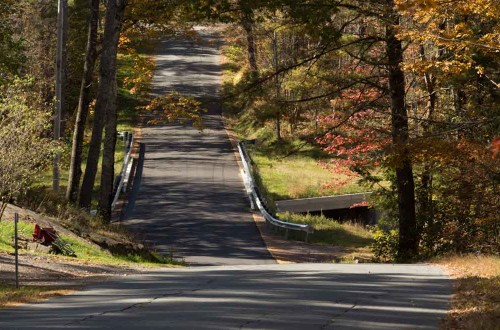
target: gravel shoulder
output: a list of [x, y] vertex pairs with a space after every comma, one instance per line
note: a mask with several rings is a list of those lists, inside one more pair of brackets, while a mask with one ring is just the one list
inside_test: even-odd
[[[76, 260], [72, 261], [62, 257], [47, 255], [26, 253], [19, 256], [19, 277], [20, 285], [30, 285], [55, 287], [80, 286], [112, 277], [123, 276], [139, 272], [146, 269], [145, 267], [116, 266], [94, 264], [89, 262]], [[14, 255], [6, 253], [0, 253], [0, 283], [6, 284], [9, 283], [13, 284], [15, 279], [15, 266]]]

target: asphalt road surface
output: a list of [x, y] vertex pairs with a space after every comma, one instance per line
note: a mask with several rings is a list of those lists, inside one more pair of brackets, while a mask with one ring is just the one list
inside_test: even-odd
[[422, 265], [372, 265], [298, 264], [276, 265], [218, 266], [168, 270], [106, 282], [75, 294], [24, 307], [0, 310], [0, 329], [59, 329], [57, 328], [110, 329], [319, 329], [436, 329], [440, 319], [446, 312], [450, 286], [448, 279], [438, 269]]
[[221, 78], [219, 46], [220, 40], [215, 33], [200, 29], [202, 42], [179, 40], [169, 40], [162, 43], [157, 58], [157, 67], [153, 81], [153, 93], [161, 95], [173, 90], [201, 99], [208, 112], [204, 117], [204, 128], [202, 132], [188, 124], [171, 124], [147, 127], [142, 130], [141, 142], [145, 144], [146, 152], [142, 184], [132, 213], [124, 223], [135, 232], [142, 233], [145, 239], [160, 252], [184, 259], [189, 264], [206, 265], [253, 264], [274, 263], [261, 238], [252, 217], [234, 153], [224, 128], [217, 99]]
[[[162, 252], [171, 251], [197, 267], [153, 270], [146, 274], [123, 277], [91, 286], [77, 293], [34, 304], [0, 310], [0, 329], [208, 329], [438, 329], [439, 320], [447, 313], [452, 282], [438, 267], [425, 265], [356, 264], [275, 264], [266, 250], [249, 213], [238, 169], [214, 102], [203, 134], [186, 125], [155, 126], [145, 129], [143, 139], [146, 144], [146, 157], [143, 182], [134, 212], [126, 222], [133, 230], [139, 231]], [[218, 53], [213, 44], [198, 45], [181, 41], [171, 41], [163, 44], [159, 57], [159, 68], [155, 77], [156, 92], [175, 88], [201, 97], [216, 96], [220, 77]], [[207, 32], [203, 32], [204, 40], [217, 40]]]

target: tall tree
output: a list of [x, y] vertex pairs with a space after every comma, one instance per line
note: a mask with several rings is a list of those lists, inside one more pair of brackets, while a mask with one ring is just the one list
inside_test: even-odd
[[241, 16], [240, 23], [246, 33], [247, 49], [248, 62], [250, 66], [250, 71], [253, 76], [258, 75], [258, 69], [256, 57], [256, 49], [254, 37], [254, 11], [252, 7], [252, 2], [247, 0], [239, 0], [239, 5], [241, 9]]
[[422, 238], [421, 251], [428, 254], [452, 250], [460, 252], [498, 247], [499, 222], [491, 216], [493, 205], [498, 204], [498, 188], [497, 169], [487, 149], [500, 126], [499, 116], [500, 46], [500, 3], [494, 0], [448, 1], [427, 2], [419, 0], [404, 1], [397, 0], [396, 3], [405, 23], [399, 31], [399, 37], [408, 43], [403, 67], [409, 79], [415, 82], [408, 89], [410, 106], [418, 117], [415, 126], [418, 141], [413, 147], [415, 170], [421, 170], [417, 210], [419, 231]]
[[387, 5], [386, 28], [385, 26], [386, 40], [387, 65], [391, 104], [392, 132], [393, 143], [394, 147], [398, 149], [400, 158], [396, 167], [396, 174], [398, 201], [399, 217], [399, 238], [398, 257], [403, 260], [416, 256], [418, 245], [418, 234], [416, 224], [415, 201], [415, 193], [412, 164], [408, 149], [409, 136], [408, 119], [405, 98], [406, 91], [405, 84], [405, 77], [401, 67], [403, 60], [403, 49], [401, 40], [396, 37], [396, 30], [399, 26], [400, 16], [395, 10], [394, 3], [392, 0], [388, 0]]
[[[101, 59], [100, 63], [99, 86], [97, 95], [92, 133], [85, 172], [80, 192], [79, 206], [88, 210], [91, 204], [91, 200], [101, 148], [102, 136], [105, 120], [109, 121], [116, 116], [116, 89], [117, 55], [119, 39], [124, 17], [124, 12], [127, 4], [127, 0], [112, 0], [107, 2]], [[110, 189], [108, 182], [112, 184], [114, 171], [114, 150], [115, 146], [110, 146], [111, 142], [115, 141], [116, 137], [111, 137], [110, 134], [116, 134], [116, 126], [108, 129], [107, 125], [106, 136], [105, 157], [103, 160], [103, 176], [107, 176], [104, 180], [105, 186], [100, 188], [105, 192], [101, 192], [101, 196], [108, 193]], [[100, 210], [104, 210], [103, 216], [107, 217], [109, 216], [104, 205], [100, 204]], [[112, 148], [113, 155], [109, 155]]]
[[80, 89], [80, 93], [74, 131], [73, 133], [72, 148], [66, 197], [70, 202], [75, 203], [78, 198], [78, 191], [82, 172], [81, 168], [83, 147], [83, 142], [85, 129], [90, 103], [92, 99], [91, 94], [93, 82], [94, 68], [97, 55], [96, 51], [97, 45], [97, 40], [99, 16], [99, 0], [90, 0], [90, 9], [88, 21], [88, 34], [83, 76]]

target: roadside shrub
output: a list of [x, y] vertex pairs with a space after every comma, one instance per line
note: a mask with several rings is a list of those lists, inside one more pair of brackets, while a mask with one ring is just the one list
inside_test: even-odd
[[384, 231], [380, 229], [377, 229], [374, 234], [374, 242], [372, 246], [372, 250], [374, 254], [374, 261], [379, 262], [392, 262], [396, 260], [398, 245], [398, 237], [399, 233], [398, 230], [392, 229], [394, 230]]
[[34, 79], [28, 78], [24, 79], [15, 79], [11, 84], [0, 87], [0, 220], [3, 211], [9, 203], [13, 202], [24, 194], [35, 178], [49, 163], [57, 149], [57, 145], [51, 138], [47, 137], [50, 130], [51, 118], [50, 104], [45, 103], [39, 95], [33, 91]]

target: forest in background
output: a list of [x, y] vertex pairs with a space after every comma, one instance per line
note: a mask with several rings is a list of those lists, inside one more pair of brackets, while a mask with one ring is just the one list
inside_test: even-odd
[[[500, 222], [498, 213], [500, 170], [499, 160], [500, 92], [500, 4], [494, 0], [451, 1], [391, 0], [356, 1], [292, 0], [260, 1], [217, 1], [77, 0], [69, 1], [64, 56], [63, 139], [51, 143], [55, 68], [57, 5], [55, 1], [2, 0], [0, 4], [4, 17], [0, 27], [0, 176], [2, 205], [22, 199], [37, 173], [49, 169], [53, 154], [63, 154], [61, 166], [70, 168], [66, 200], [79, 208], [90, 209], [100, 156], [102, 160], [97, 194], [99, 215], [109, 222], [114, 177], [117, 119], [121, 114], [120, 91], [144, 95], [143, 105], [148, 105], [148, 74], [153, 64], [138, 52], [150, 40], [181, 33], [190, 35], [190, 26], [198, 22], [235, 24], [240, 32], [235, 38], [234, 56], [247, 58], [244, 68], [237, 72], [227, 93], [232, 98], [230, 110], [244, 120], [251, 120], [254, 128], [272, 127], [271, 140], [277, 143], [297, 138], [322, 147], [330, 156], [325, 166], [371, 185], [378, 195], [374, 205], [385, 212], [380, 227], [381, 249], [402, 260], [448, 252], [499, 252]], [[199, 118], [196, 104], [186, 108], [186, 99], [178, 95], [167, 95], [150, 103], [148, 108], [159, 110], [168, 121], [180, 117]], [[132, 72], [124, 79], [118, 79], [120, 54], [127, 56]]]
[[330, 185], [342, 186], [357, 179], [376, 192], [372, 204], [383, 213], [376, 236], [376, 253], [402, 260], [451, 252], [475, 252], [498, 253], [500, 244], [498, 137], [500, 133], [500, 4], [494, 1], [240, 1], [218, 6], [219, 16], [238, 24], [239, 30], [232, 33], [226, 53], [230, 63], [239, 63], [246, 57], [246, 65], [229, 68], [234, 71], [225, 88], [228, 110], [234, 113], [250, 135], [278, 148], [301, 144], [296, 139], [320, 147], [330, 155], [322, 164], [342, 177]]

